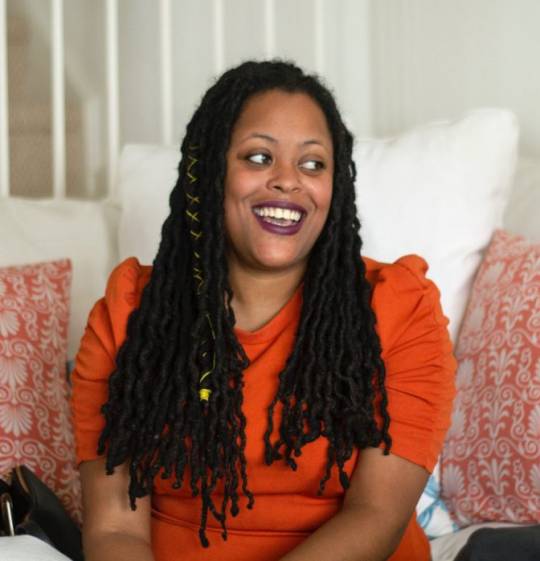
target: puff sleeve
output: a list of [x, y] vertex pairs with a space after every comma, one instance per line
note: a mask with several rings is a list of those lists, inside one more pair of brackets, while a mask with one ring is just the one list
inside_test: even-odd
[[117, 351], [125, 339], [127, 323], [130, 314], [139, 304], [145, 267], [141, 266], [136, 258], [130, 257], [118, 265], [112, 272], [108, 280], [104, 297], [97, 301], [91, 310], [75, 361], [74, 368], [71, 375], [72, 385], [71, 406], [76, 446], [77, 463], [98, 458], [97, 449], [99, 437], [104, 426], [104, 419], [101, 413], [101, 406], [106, 402], [108, 395], [108, 378], [114, 370]]
[[436, 285], [426, 277], [428, 266], [424, 259], [416, 255], [406, 255], [391, 264], [383, 265], [379, 271], [372, 293], [372, 307], [377, 319], [376, 328], [381, 340], [382, 358], [385, 364], [389, 414], [391, 420], [389, 430], [392, 440], [391, 452], [426, 468], [429, 472], [433, 470], [442, 447], [444, 438], [450, 424], [452, 402], [455, 394], [454, 379], [457, 365], [447, 327], [449, 321], [443, 314], [440, 302], [440, 293]]

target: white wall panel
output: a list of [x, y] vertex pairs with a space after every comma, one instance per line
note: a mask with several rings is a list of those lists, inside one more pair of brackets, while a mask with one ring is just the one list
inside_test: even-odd
[[[180, 142], [187, 123], [204, 92], [216, 77], [215, 5], [222, 6], [222, 48], [220, 56], [224, 69], [249, 58], [263, 58], [271, 48], [272, 55], [293, 60], [309, 72], [322, 70], [322, 77], [335, 94], [345, 119], [357, 137], [392, 134], [431, 119], [455, 117], [477, 106], [504, 106], [517, 112], [522, 131], [522, 153], [540, 157], [540, 74], [537, 69], [540, 58], [540, 4], [539, 0], [333, 0], [170, 0], [172, 96], [171, 104], [171, 141]], [[104, 8], [106, 1], [71, 0], [65, 3], [66, 81], [67, 104], [82, 102], [85, 152], [80, 158], [70, 158], [68, 135], [68, 192], [78, 194], [81, 183], [90, 197], [104, 192], [107, 158], [105, 85], [106, 81]], [[129, 142], [160, 143], [163, 137], [159, 18], [159, 2], [146, 0], [119, 0], [119, 70], [120, 146]], [[33, 100], [44, 105], [50, 102], [47, 53], [43, 47], [48, 37], [50, 1], [34, 0], [8, 0], [8, 6], [23, 12], [30, 22], [28, 54], [18, 58], [27, 62], [24, 79], [25, 86], [33, 92]], [[12, 175], [17, 176], [15, 149], [11, 152]], [[70, 166], [79, 168], [87, 166], [83, 176], [70, 173]], [[270, 7], [274, 32], [269, 34], [266, 27]], [[40, 177], [48, 173], [48, 163], [39, 163]], [[17, 116], [10, 105], [10, 117], [15, 124]]]
[[174, 112], [173, 138], [175, 143], [180, 141], [184, 135], [188, 120], [200, 101], [203, 93], [211, 83], [214, 76], [214, 48], [212, 12], [213, 0], [173, 0], [172, 8], [173, 48], [173, 56]]
[[9, 177], [9, 125], [8, 92], [7, 50], [7, 8], [5, 0], [0, 0], [0, 196], [8, 196], [10, 192]]
[[276, 8], [276, 41], [275, 50], [276, 56], [294, 60], [308, 71], [315, 72], [315, 50], [314, 46], [315, 2], [311, 0], [295, 0], [294, 2], [278, 0], [275, 2]]
[[265, 11], [264, 0], [225, 0], [225, 35], [226, 53], [225, 60], [228, 67], [238, 64], [247, 59], [254, 58], [259, 59], [264, 58], [265, 48]]
[[536, 0], [474, 0], [379, 0], [372, 2], [374, 127], [378, 134], [389, 134], [423, 121], [443, 117], [456, 117], [471, 108], [482, 106], [503, 106], [514, 110], [518, 116], [522, 132], [522, 151], [529, 155], [540, 156], [540, 74], [537, 69], [540, 58], [540, 3]]
[[80, 146], [77, 146], [77, 137], [73, 138], [69, 133], [69, 123], [67, 139], [67, 195], [79, 197], [86, 195], [94, 197], [104, 196], [107, 191], [107, 169], [108, 147], [107, 130], [108, 126], [107, 113], [107, 91], [106, 28], [104, 24], [106, 17], [104, 1], [90, 3], [85, 0], [68, 0], [64, 5], [65, 62], [67, 117], [69, 121], [69, 106], [72, 104], [81, 106], [81, 135]]
[[160, 101], [160, 73], [159, 54], [160, 50], [159, 33], [159, 16], [158, 3], [145, 0], [119, 0], [119, 31], [120, 43], [119, 47], [120, 101], [121, 113], [120, 126], [120, 145], [129, 142], [150, 142], [159, 143], [161, 138]]
[[372, 92], [371, 75], [372, 71], [371, 52], [371, 0], [342, 0], [335, 2], [326, 0], [326, 25], [327, 41], [325, 75], [335, 94], [346, 122], [357, 137], [366, 137], [372, 134]]

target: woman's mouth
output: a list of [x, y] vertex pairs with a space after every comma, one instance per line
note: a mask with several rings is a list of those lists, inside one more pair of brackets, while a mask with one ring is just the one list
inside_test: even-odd
[[292, 235], [298, 232], [301, 228], [306, 215], [306, 211], [298, 205], [281, 201], [273, 201], [253, 207], [253, 211], [256, 218], [261, 227], [269, 232], [281, 235]]

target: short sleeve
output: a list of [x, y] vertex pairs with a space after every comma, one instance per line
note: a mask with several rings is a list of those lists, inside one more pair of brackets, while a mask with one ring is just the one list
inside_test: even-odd
[[372, 307], [377, 319], [376, 328], [381, 340], [382, 356], [385, 365], [389, 415], [391, 420], [389, 430], [392, 441], [391, 453], [395, 454], [424, 467], [431, 473], [441, 451], [445, 435], [450, 425], [453, 398], [455, 394], [454, 378], [457, 366], [447, 326], [449, 322], [442, 312], [440, 301], [440, 293], [434, 282], [425, 277], [429, 266], [424, 259], [416, 255], [406, 255], [391, 264], [383, 265], [379, 271], [372, 291]]
[[91, 310], [75, 361], [74, 369], [71, 376], [72, 384], [71, 406], [76, 446], [77, 463], [98, 458], [97, 450], [98, 440], [104, 426], [104, 419], [101, 413], [101, 408], [108, 398], [108, 378], [115, 368], [115, 360], [118, 349], [125, 340], [127, 323], [130, 314], [138, 306], [145, 268], [141, 266], [136, 258], [130, 257], [118, 265], [112, 272], [108, 280], [104, 297], [97, 301]]

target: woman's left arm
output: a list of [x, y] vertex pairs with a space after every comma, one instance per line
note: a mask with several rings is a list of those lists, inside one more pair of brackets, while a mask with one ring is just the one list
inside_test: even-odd
[[397, 547], [404, 532], [414, 512], [415, 507], [429, 476], [428, 471], [422, 467], [398, 456], [391, 454], [385, 456], [380, 448], [371, 448], [360, 451], [357, 465], [351, 477], [351, 484], [346, 493], [342, 510], [319, 528], [300, 545], [283, 557], [279, 561], [311, 561], [315, 558], [319, 561], [382, 561], [388, 558]]

